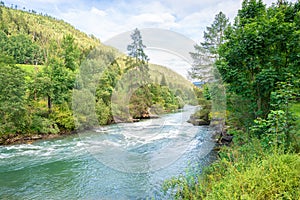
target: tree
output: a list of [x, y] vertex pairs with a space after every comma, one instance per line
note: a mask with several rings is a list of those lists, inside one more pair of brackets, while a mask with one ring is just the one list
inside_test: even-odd
[[149, 80], [149, 68], [148, 63], [149, 59], [147, 55], [144, 52], [144, 48], [146, 48], [147, 47], [143, 44], [142, 37], [140, 31], [136, 28], [132, 34], [131, 33], [131, 38], [133, 42], [127, 46], [128, 54], [130, 57], [126, 59], [126, 68], [125, 72], [129, 70], [135, 70], [136, 77], [134, 78], [138, 79], [141, 84], [143, 84]]
[[1, 82], [0, 87], [0, 134], [21, 132], [24, 128], [26, 123], [25, 90], [26, 91], [25, 87], [25, 83], [24, 72], [14, 64], [13, 58], [1, 54], [0, 59], [0, 78]]
[[[149, 68], [148, 64], [149, 58], [144, 52], [144, 48], [147, 47], [143, 44], [142, 37], [140, 31], [136, 28], [132, 34], [131, 33], [131, 38], [133, 42], [127, 46], [128, 53], [129, 57], [126, 60], [126, 68], [125, 72], [129, 71], [128, 75], [130, 76], [126, 84], [129, 85], [129, 88], [133, 88], [137, 91], [132, 92], [131, 103], [130, 107], [135, 110], [131, 114], [135, 117], [144, 117], [146, 112], [148, 114], [148, 109], [151, 105], [151, 98], [150, 89], [148, 86], [150, 79]], [[134, 85], [130, 85], [133, 83]]]
[[48, 59], [46, 65], [41, 72], [37, 75], [37, 78], [32, 86], [32, 91], [36, 92], [37, 97], [42, 98], [47, 98], [48, 113], [51, 113], [53, 104], [61, 105], [65, 102], [70, 102], [71, 94], [71, 89], [73, 88], [75, 81], [75, 71], [79, 65], [79, 52], [72, 36], [68, 35], [63, 37], [62, 46], [60, 47], [55, 43], [51, 43], [49, 50], [51, 55]]
[[143, 44], [142, 37], [140, 31], [136, 28], [132, 34], [131, 35], [131, 39], [134, 41], [129, 45], [127, 47], [129, 57], [130, 56], [134, 58], [135, 60], [135, 64], [148, 64], [149, 59], [147, 55], [144, 52], [144, 48], [146, 48], [147, 47]]
[[78, 48], [76, 42], [75, 44], [74, 38], [72, 35], [68, 34], [63, 37], [62, 46], [62, 59], [63, 57], [65, 67], [73, 71], [79, 67], [80, 62], [79, 57], [80, 59], [80, 52]]
[[162, 86], [167, 86], [167, 83], [165, 75], [163, 73], [162, 78], [160, 84]]
[[190, 53], [194, 61], [194, 63], [189, 73], [190, 77], [194, 79], [199, 79], [205, 82], [210, 82], [213, 78], [213, 67], [212, 69], [213, 64], [218, 57], [218, 49], [220, 45], [224, 43], [224, 34], [226, 29], [230, 26], [229, 19], [220, 11], [215, 17], [214, 21], [211, 26], [206, 28], [208, 30], [204, 32], [204, 42], [201, 43], [194, 46], [195, 52]]
[[14, 35], [8, 38], [8, 42], [6, 42], [6, 46], [7, 50], [6, 49], [7, 54], [13, 56], [17, 63], [22, 64], [38, 64], [43, 62], [43, 60], [41, 50], [38, 45], [31, 41], [31, 39], [27, 36], [23, 34], [17, 34], [19, 35]]
[[218, 56], [218, 49], [220, 45], [224, 43], [224, 37], [225, 31], [228, 27], [230, 24], [229, 25], [229, 20], [224, 13], [220, 12], [215, 16], [215, 17], [214, 21], [211, 26], [212, 27], [206, 27], [207, 31], [208, 32], [204, 31], [204, 42], [200, 45], [207, 51], [208, 51], [211, 57], [216, 59]]
[[8, 44], [8, 40], [9, 40], [6, 34], [2, 31], [0, 31], [0, 52], [3, 54], [7, 54]]
[[275, 91], [277, 83], [282, 81], [299, 79], [299, 59], [295, 59], [300, 52], [299, 39], [299, 24], [294, 22], [299, 20], [299, 2], [292, 4], [278, 4], [266, 9], [264, 4], [260, 1], [251, 0], [243, 2], [243, 7], [239, 12], [232, 30], [226, 34], [226, 42], [220, 46], [220, 58], [217, 62], [218, 69], [223, 79], [228, 85], [228, 90], [235, 94], [241, 100], [245, 102], [244, 112], [250, 113], [250, 123], [255, 118], [259, 117], [266, 118], [270, 110], [270, 101], [271, 93]]

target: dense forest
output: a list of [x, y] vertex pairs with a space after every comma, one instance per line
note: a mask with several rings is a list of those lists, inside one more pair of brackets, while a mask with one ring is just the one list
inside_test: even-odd
[[[171, 179], [165, 183], [165, 190], [171, 192], [175, 199], [299, 199], [300, 165], [300, 101], [300, 25], [300, 2], [278, 1], [268, 8], [261, 0], [244, 0], [242, 6], [234, 20], [233, 24], [229, 24], [229, 19], [221, 12], [215, 17], [215, 21], [204, 33], [204, 42], [195, 46], [195, 52], [191, 53], [196, 63], [190, 72], [191, 76], [208, 80], [207, 85], [216, 73], [221, 76], [226, 88], [227, 103], [226, 126], [222, 135], [225, 139], [233, 138], [231, 144], [226, 146], [221, 146], [218, 152], [219, 158], [215, 163], [205, 169], [202, 175], [188, 173], [179, 177]], [[209, 67], [212, 73], [208, 76], [202, 73], [203, 69]], [[212, 93], [211, 87], [207, 86], [208, 90], [208, 94]]]
[[[179, 75], [169, 72], [164, 75], [167, 69], [163, 67], [150, 64], [139, 57], [135, 57], [135, 52], [143, 50], [144, 46], [132, 49], [128, 56], [122, 54], [113, 48], [105, 46], [94, 36], [89, 36], [77, 30], [65, 22], [46, 15], [6, 7], [1, 2], [0, 11], [0, 77], [1, 81], [0, 92], [0, 144], [11, 143], [27, 137], [34, 137], [38, 138], [42, 135], [68, 133], [80, 128], [87, 128], [119, 122], [131, 121], [135, 119], [148, 118], [166, 112], [173, 112], [182, 107], [193, 93], [191, 84], [186, 81], [177, 82]], [[136, 74], [142, 73], [142, 77], [150, 77], [154, 80], [145, 86], [139, 85], [131, 95], [128, 105], [125, 105], [130, 115], [125, 116], [119, 112], [112, 113], [111, 98], [117, 84], [123, 75], [129, 72]], [[73, 112], [74, 108], [93, 109], [91, 113], [86, 114], [86, 110]], [[91, 101], [92, 108], [86, 104]], [[91, 86], [92, 80], [97, 82]]]

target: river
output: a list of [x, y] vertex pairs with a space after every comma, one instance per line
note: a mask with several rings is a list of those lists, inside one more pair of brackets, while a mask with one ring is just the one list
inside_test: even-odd
[[211, 151], [215, 145], [211, 138], [211, 130], [208, 126], [196, 127], [186, 122], [196, 108], [188, 105], [181, 112], [164, 115], [160, 118], [147, 120], [135, 123], [128, 123], [106, 126], [93, 130], [59, 139], [43, 140], [28, 144], [0, 146], [0, 199], [121, 199], [169, 199], [168, 194], [164, 194], [161, 188], [164, 180], [186, 173], [187, 168], [192, 173], [199, 173], [203, 167], [209, 164], [214, 157]]

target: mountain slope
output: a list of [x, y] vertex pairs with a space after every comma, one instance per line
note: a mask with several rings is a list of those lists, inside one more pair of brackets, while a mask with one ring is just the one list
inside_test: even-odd
[[13, 9], [4, 6], [0, 6], [0, 17], [1, 25], [0, 23], [1, 30], [5, 32], [9, 36], [20, 34], [30, 35], [33, 38], [31, 39], [44, 47], [49, 47], [51, 40], [60, 43], [64, 35], [72, 35], [75, 39], [81, 49], [88, 49], [100, 45], [100, 41], [96, 37], [88, 35], [76, 29], [72, 26], [62, 20], [58, 20], [50, 16], [33, 13], [30, 13], [25, 11]]

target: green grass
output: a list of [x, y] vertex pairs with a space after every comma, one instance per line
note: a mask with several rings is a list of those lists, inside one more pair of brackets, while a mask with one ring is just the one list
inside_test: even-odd
[[[203, 173], [196, 176], [184, 175], [167, 181], [164, 186], [164, 190], [172, 193], [175, 199], [206, 199], [210, 200], [237, 199], [242, 199], [249, 200], [256, 199], [260, 200], [269, 199], [300, 199], [300, 147], [299, 143], [300, 139], [300, 101], [291, 105], [290, 110], [296, 118], [295, 122], [289, 133], [289, 137], [291, 148], [290, 150], [285, 151], [283, 146], [279, 146], [275, 148], [271, 148], [266, 149], [258, 138], [247, 139], [241, 130], [239, 132], [240, 138], [234, 138], [233, 144], [229, 147], [223, 146], [219, 152], [220, 159], [205, 169]], [[241, 145], [237, 140], [242, 140]]]
[[228, 150], [223, 153], [228, 154], [228, 159], [224, 157], [207, 168], [202, 175], [198, 175], [197, 177], [186, 175], [182, 175], [181, 177], [172, 179], [165, 183], [165, 191], [173, 191], [173, 197], [176, 199], [203, 199], [214, 200], [233, 199], [231, 200], [240, 199], [250, 200], [254, 199], [258, 200], [271, 199], [299, 199], [300, 193], [300, 158], [299, 154], [284, 154], [275, 151], [271, 153], [263, 151], [257, 141], [253, 141], [242, 148], [247, 147], [248, 151], [233, 147], [226, 149]]
[[37, 65], [21, 64], [17, 64], [16, 66], [20, 67], [24, 72], [25, 70], [25, 76], [26, 82], [30, 82], [34, 74], [41, 70], [43, 70], [41, 69], [45, 66], [41, 65]]
[[295, 122], [296, 126], [297, 134], [300, 135], [300, 102], [296, 103], [291, 106], [291, 110], [295, 116], [296, 117], [296, 121]]
[[293, 111], [293, 113], [297, 118], [297, 122], [299, 122], [300, 124], [300, 102], [299, 102], [292, 104], [292, 105], [290, 109], [292, 113]]
[[18, 68], [19, 67], [27, 73], [30, 74], [35, 74], [33, 73], [37, 70], [38, 71], [40, 70], [45, 66], [41, 65], [37, 65], [21, 64], [17, 64]]
[[292, 144], [293, 148], [297, 151], [295, 152], [300, 152], [300, 102], [298, 102], [291, 105], [290, 110], [293, 114], [295, 118], [294, 125], [292, 132], [292, 134], [290, 135], [292, 142], [293, 140]]
[[269, 156], [265, 159], [260, 161], [258, 160], [252, 163], [245, 169], [240, 170], [230, 163], [227, 165], [228, 174], [220, 181], [215, 182], [212, 187], [210, 194], [207, 195], [206, 199], [278, 199], [295, 199], [300, 196], [300, 188], [299, 184], [300, 178], [300, 157], [297, 155], [289, 155], [291, 154], [283, 155], [274, 154]]

